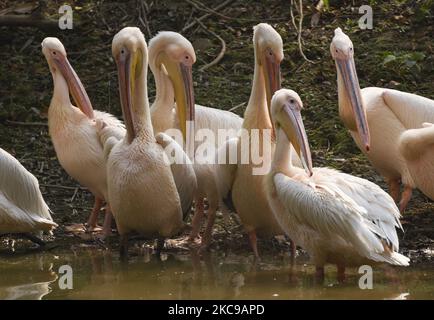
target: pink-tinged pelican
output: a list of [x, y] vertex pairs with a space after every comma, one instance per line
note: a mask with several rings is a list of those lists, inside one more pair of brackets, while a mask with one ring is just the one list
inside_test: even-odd
[[[332, 56], [336, 62], [340, 116], [358, 146], [367, 157], [373, 166], [385, 179], [388, 184], [390, 194], [395, 201], [399, 202], [400, 182], [405, 186], [400, 201], [400, 211], [403, 213], [411, 197], [412, 189], [416, 187], [415, 178], [410, 172], [406, 161], [399, 150], [399, 140], [403, 132], [409, 129], [421, 129], [424, 122], [434, 122], [433, 101], [416, 95], [385, 88], [371, 87], [360, 89], [354, 61], [354, 48], [350, 38], [337, 27], [330, 49]], [[423, 179], [418, 172], [418, 177]]]
[[51, 217], [49, 208], [45, 202], [39, 188], [39, 183], [35, 176], [25, 169], [18, 160], [4, 150], [0, 148], [0, 234], [14, 234], [19, 233], [42, 246], [44, 241], [31, 234], [35, 233], [40, 234], [43, 232], [51, 232], [57, 225]]
[[[301, 116], [302, 102], [297, 93], [291, 90], [281, 89], [272, 97], [271, 116], [276, 132], [277, 143], [272, 163], [272, 168], [267, 178], [267, 197], [276, 218], [287, 235], [310, 254], [317, 269], [317, 277], [324, 278], [324, 265], [329, 262], [338, 266], [338, 279], [343, 280], [346, 266], [359, 266], [376, 262], [383, 262], [407, 267], [410, 259], [398, 253], [399, 245], [396, 228], [401, 228], [399, 211], [393, 199], [377, 185], [367, 180], [326, 168], [312, 168], [312, 163], [309, 145]], [[291, 160], [291, 144], [303, 160], [305, 170], [293, 166]]]
[[[112, 43], [112, 53], [117, 65], [121, 105], [126, 127], [126, 135], [120, 142], [113, 138], [104, 141], [104, 131], [106, 127], [102, 128], [100, 132], [106, 150], [107, 160], [108, 195], [121, 239], [121, 256], [126, 258], [128, 251], [128, 234], [135, 232], [150, 237], [154, 237], [161, 240], [179, 233], [183, 227], [183, 214], [189, 212], [196, 189], [196, 180], [192, 166], [182, 148], [173, 140], [162, 132], [154, 136], [148, 99], [147, 84], [148, 50], [143, 34], [138, 28], [126, 27], [116, 34]], [[184, 121], [194, 121], [193, 102], [189, 97], [192, 90], [191, 78], [185, 77], [184, 93], [187, 98], [185, 103], [178, 105], [178, 115], [184, 115]], [[175, 164], [171, 166], [167, 161], [165, 153], [169, 144], [183, 156], [184, 164]], [[186, 136], [186, 130], [182, 129], [184, 140]]]
[[[80, 80], [68, 60], [65, 48], [57, 38], [48, 37], [43, 40], [42, 49], [47, 61], [53, 78], [54, 88], [53, 95], [48, 112], [48, 119], [49, 131], [59, 162], [68, 174], [75, 179], [82, 185], [88, 188], [95, 198], [94, 206], [88, 221], [88, 226], [91, 231], [97, 226], [98, 214], [104, 201], [107, 202], [103, 231], [104, 236], [111, 233], [111, 215], [107, 195], [106, 166], [103, 153], [103, 149], [98, 137], [96, 127], [96, 120], [102, 120], [112, 129], [111, 133], [120, 140], [125, 134], [124, 126], [120, 121], [110, 114], [93, 109], [89, 98]], [[78, 107], [71, 105], [69, 94], [71, 94]]]
[[[257, 232], [263, 235], [268, 236], [284, 234], [273, 215], [266, 197], [265, 184], [265, 175], [253, 175], [254, 163], [243, 164], [237, 159], [239, 164], [222, 165], [218, 166], [219, 188], [220, 196], [224, 198], [231, 198], [234, 206], [249, 236], [250, 243], [256, 258], [260, 258], [257, 247]], [[269, 24], [261, 23], [254, 27], [253, 44], [254, 42], [255, 64], [253, 83], [250, 98], [244, 116], [243, 129], [248, 130], [249, 134], [255, 129], [259, 129], [259, 141], [263, 141], [263, 135], [274, 135], [269, 113], [269, 108], [273, 93], [280, 88], [280, 64], [283, 58], [283, 44], [280, 36]], [[241, 140], [236, 138], [228, 141], [218, 152], [220, 155], [221, 149], [226, 148], [226, 155], [232, 149], [237, 149], [239, 155], [241, 148]], [[275, 144], [272, 140], [271, 152], [263, 155], [263, 163], [270, 163]], [[249, 140], [249, 149], [257, 154], [262, 145], [257, 145]], [[295, 248], [293, 244], [293, 253]]]
[[[186, 100], [184, 87], [183, 70], [188, 73], [188, 77], [191, 77], [191, 69], [196, 60], [195, 50], [189, 40], [178, 33], [165, 31], [159, 33], [149, 42], [149, 65], [155, 79], [156, 87], [156, 98], [151, 108], [152, 122], [155, 133], [164, 132], [169, 129], [175, 128], [180, 129], [178, 118], [174, 106], [176, 100], [177, 106]], [[219, 203], [219, 199], [214, 166], [206, 164], [195, 164], [194, 167], [198, 184], [198, 194], [196, 198], [196, 210], [192, 222], [192, 231], [190, 235], [190, 241], [198, 235], [204, 213], [203, 199], [206, 197], [208, 201], [208, 218], [202, 242], [204, 248], [210, 244], [216, 212]], [[233, 129], [233, 135], [227, 138], [235, 137], [242, 125], [243, 119], [232, 112], [195, 105], [195, 130], [208, 129], [217, 137], [219, 129]], [[217, 147], [218, 139], [216, 138], [215, 142]]]

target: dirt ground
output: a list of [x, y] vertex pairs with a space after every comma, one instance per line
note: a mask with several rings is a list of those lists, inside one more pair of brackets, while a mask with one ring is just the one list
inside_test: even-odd
[[[305, 62], [298, 49], [297, 34], [290, 20], [290, 1], [234, 1], [212, 14], [207, 8], [215, 7], [214, 1], [201, 1], [205, 6], [194, 7], [190, 2], [166, 1], [148, 1], [143, 8], [138, 1], [69, 1], [74, 11], [74, 29], [65, 31], [22, 28], [0, 27], [0, 146], [12, 154], [39, 179], [42, 192], [53, 213], [53, 218], [60, 226], [55, 233], [55, 242], [59, 245], [92, 245], [92, 242], [65, 232], [64, 226], [85, 221], [91, 209], [93, 200], [90, 194], [69, 177], [59, 165], [47, 131], [47, 110], [52, 93], [52, 80], [39, 45], [45, 36], [56, 36], [65, 44], [69, 59], [85, 86], [95, 108], [121, 116], [118, 98], [115, 66], [111, 57], [111, 41], [114, 34], [125, 26], [137, 26], [141, 28], [147, 40], [159, 30], [181, 31], [197, 17], [210, 13], [208, 17], [202, 20], [208, 31], [196, 25], [181, 33], [195, 45], [197, 57], [194, 73], [196, 102], [200, 104], [228, 110], [235, 107], [234, 112], [242, 115], [250, 93], [253, 68], [252, 27], [259, 22], [270, 22], [282, 36], [284, 43], [285, 59], [282, 64], [283, 86], [297, 91], [306, 105], [303, 115], [316, 166], [329, 166], [370, 180], [385, 188], [384, 182], [357, 148], [338, 117], [335, 67], [329, 53], [329, 45], [335, 28], [339, 26], [351, 37], [355, 47], [355, 57], [361, 86], [380, 86], [411, 92], [434, 99], [434, 26], [432, 2], [428, 1], [373, 1], [374, 30], [361, 30], [357, 26], [359, 1], [332, 1], [315, 28], [310, 26], [312, 10], [310, 1], [305, 1], [305, 13], [302, 37], [304, 52], [314, 63]], [[402, 249], [417, 262], [431, 262], [434, 245], [434, 205], [427, 197], [416, 191], [402, 220], [405, 232], [400, 234]], [[220, 216], [216, 224], [212, 250], [229, 247], [235, 250], [249, 250], [248, 243], [243, 237], [240, 226], [233, 222], [226, 224]], [[201, 73], [199, 68], [214, 59], [221, 50], [221, 43], [209, 30], [223, 38], [227, 46], [223, 59], [216, 65]], [[260, 250], [287, 250], [288, 243], [274, 239], [260, 241]], [[57, 19], [61, 1], [48, 1], [45, 12], [46, 18]], [[18, 1], [0, 1], [0, 10], [17, 7]], [[154, 82], [149, 75], [149, 97], [154, 97]], [[298, 18], [298, 13], [294, 8], [294, 16]]]

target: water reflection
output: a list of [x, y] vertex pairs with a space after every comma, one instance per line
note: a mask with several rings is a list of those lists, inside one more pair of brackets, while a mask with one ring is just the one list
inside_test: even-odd
[[52, 270], [53, 266], [51, 259], [43, 255], [39, 255], [35, 257], [18, 257], [18, 259], [2, 259], [0, 265], [0, 299], [5, 300], [28, 299], [39, 300], [51, 292], [50, 284], [55, 282], [58, 278], [57, 274]]
[[[434, 270], [430, 268], [399, 268], [387, 267], [374, 269], [374, 290], [361, 290], [358, 286], [359, 275], [356, 270], [351, 270], [345, 284], [336, 284], [336, 270], [332, 267], [328, 268], [325, 282], [320, 284], [315, 281], [313, 265], [308, 264], [305, 257], [298, 257], [292, 266], [289, 258], [284, 255], [278, 257], [264, 256], [261, 263], [255, 265], [250, 256], [228, 252], [224, 253], [207, 253], [201, 256], [195, 251], [172, 253], [166, 253], [160, 260], [149, 248], [139, 247], [127, 264], [121, 263], [117, 254], [109, 250], [89, 248], [74, 248], [68, 251], [1, 257], [0, 262], [0, 299], [189, 299], [421, 299], [434, 299]], [[60, 266], [67, 264], [73, 268], [73, 290], [61, 290], [57, 284], [58, 277], [57, 272]]]

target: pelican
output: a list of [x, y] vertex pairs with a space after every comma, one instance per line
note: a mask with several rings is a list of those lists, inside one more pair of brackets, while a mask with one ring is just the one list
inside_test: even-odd
[[35, 176], [25, 169], [20, 162], [7, 152], [0, 148], [0, 234], [6, 234], [19, 233], [31, 240], [41, 245], [44, 244], [42, 240], [31, 234], [35, 233], [40, 234], [43, 232], [51, 232], [57, 225], [51, 217], [49, 208], [45, 202], [39, 189], [38, 181]]
[[[318, 277], [324, 279], [324, 264], [329, 263], [337, 264], [339, 280], [343, 280], [346, 266], [359, 266], [374, 262], [405, 266], [409, 265], [409, 259], [398, 253], [399, 245], [396, 228], [402, 229], [399, 219], [400, 213], [393, 199], [377, 185], [366, 180], [328, 168], [312, 168], [312, 163], [309, 145], [301, 116], [302, 102], [297, 93], [291, 90], [281, 89], [275, 93], [272, 100], [271, 115], [276, 132], [277, 141], [271, 170], [267, 177], [267, 197], [276, 218], [287, 235], [310, 254], [316, 267]], [[291, 159], [291, 143], [302, 160], [305, 170], [293, 166]]]
[[[236, 210], [249, 236], [249, 240], [255, 257], [259, 258], [257, 246], [257, 232], [267, 236], [284, 234], [273, 215], [267, 200], [264, 181], [266, 175], [252, 175], [254, 163], [242, 164], [238, 160], [238, 164], [222, 165], [218, 166], [218, 175], [220, 179], [218, 185], [220, 197], [231, 199]], [[280, 64], [283, 58], [283, 44], [280, 36], [269, 24], [261, 23], [254, 27], [253, 39], [255, 56], [255, 65], [253, 81], [250, 98], [244, 116], [243, 128], [251, 135], [252, 130], [259, 129], [259, 141], [263, 141], [263, 137], [273, 135], [273, 129], [269, 114], [269, 109], [271, 98], [274, 92], [280, 88]], [[235, 138], [227, 141], [228, 142], [217, 151], [218, 158], [224, 148], [228, 153], [232, 149], [241, 150], [241, 138]], [[263, 154], [263, 163], [270, 163], [272, 152]], [[249, 141], [249, 149], [257, 150], [260, 146], [254, 144]], [[274, 150], [275, 143], [272, 141], [271, 149]], [[295, 247], [292, 248], [294, 254]]]
[[[123, 124], [109, 113], [93, 110], [90, 100], [81, 82], [68, 60], [65, 48], [57, 38], [48, 37], [42, 41], [42, 50], [47, 61], [53, 78], [54, 88], [53, 95], [48, 112], [48, 118], [49, 132], [60, 164], [70, 176], [77, 180], [81, 185], [86, 186], [95, 197], [94, 207], [88, 221], [88, 226], [91, 231], [97, 226], [98, 214], [104, 201], [108, 202], [107, 194], [106, 165], [104, 159], [103, 148], [97, 135], [96, 120], [101, 120], [112, 128], [111, 134], [120, 139], [124, 136], [125, 132]], [[103, 236], [111, 234], [111, 216], [109, 204], [107, 204], [103, 230]], [[70, 92], [78, 108], [72, 105], [69, 96]]]
[[[102, 126], [99, 133], [104, 145], [107, 162], [108, 195], [121, 239], [120, 253], [123, 258], [127, 257], [128, 251], [128, 237], [130, 233], [135, 232], [150, 237], [158, 238], [160, 247], [163, 239], [175, 235], [183, 229], [183, 214], [189, 211], [196, 189], [196, 180], [193, 169], [181, 147], [173, 140], [162, 132], [154, 136], [148, 99], [147, 84], [148, 51], [144, 36], [138, 28], [126, 27], [116, 34], [112, 43], [112, 53], [117, 65], [121, 105], [126, 127], [126, 136], [119, 141], [112, 137], [104, 140], [104, 131], [108, 126]], [[178, 106], [178, 117], [184, 116], [185, 121], [194, 121], [193, 106], [192, 99], [187, 98], [187, 102]], [[167, 162], [166, 151], [169, 145], [183, 156], [184, 165], [171, 165]], [[189, 97], [187, 93], [192, 91], [191, 77], [184, 87], [186, 91], [184, 96]], [[183, 137], [186, 138], [186, 130], [182, 129]], [[182, 186], [185, 182], [188, 187]], [[181, 199], [189, 199], [188, 202]]]
[[[177, 108], [186, 101], [184, 86], [183, 73], [187, 73], [191, 78], [191, 69], [196, 60], [195, 52], [191, 42], [178, 33], [165, 31], [159, 33], [149, 42], [149, 65], [155, 79], [156, 87], [156, 97], [151, 109], [152, 122], [154, 129], [154, 133], [164, 132], [169, 129], [175, 128], [180, 129], [179, 121], [177, 119], [177, 114], [174, 110], [174, 103], [177, 102]], [[212, 230], [219, 199], [214, 166], [206, 164], [194, 164], [198, 186], [198, 194], [196, 198], [196, 210], [192, 222], [192, 231], [190, 235], [190, 241], [198, 235], [202, 218], [204, 214], [203, 197], [208, 199], [208, 219], [202, 242], [203, 247], [208, 246], [211, 240]], [[228, 138], [235, 137], [242, 125], [243, 119], [232, 112], [195, 105], [195, 131], [206, 129], [212, 131], [217, 138], [219, 129], [232, 129], [232, 134]], [[216, 148], [219, 140], [215, 138]]]
[[[416, 186], [415, 180], [410, 172], [406, 161], [399, 149], [400, 138], [404, 131], [411, 129], [421, 129], [424, 122], [434, 122], [434, 114], [433, 101], [416, 95], [385, 88], [371, 87], [360, 89], [354, 61], [354, 48], [350, 38], [337, 27], [330, 48], [331, 54], [336, 63], [340, 117], [351, 134], [354, 140], [362, 152], [366, 155], [373, 166], [385, 179], [388, 184], [390, 194], [395, 201], [399, 202], [400, 180], [404, 186], [399, 205], [401, 213], [403, 213], [411, 197], [412, 191]], [[426, 170], [421, 174], [426, 177]]]

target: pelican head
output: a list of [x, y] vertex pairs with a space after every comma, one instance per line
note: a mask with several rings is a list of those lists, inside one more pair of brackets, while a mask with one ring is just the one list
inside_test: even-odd
[[61, 75], [65, 80], [68, 86], [70, 92], [75, 102], [82, 112], [90, 118], [93, 118], [93, 109], [89, 98], [81, 82], [76, 73], [68, 61], [66, 51], [59, 39], [52, 37], [46, 37], [41, 44], [43, 53], [47, 61], [55, 82], [56, 75]]
[[279, 130], [283, 130], [286, 136], [302, 160], [305, 169], [309, 175], [312, 175], [312, 162], [310, 149], [301, 114], [301, 109], [303, 108], [303, 104], [299, 96], [295, 91], [286, 89], [279, 89], [273, 96], [271, 104], [271, 116], [276, 132], [276, 136]]
[[255, 49], [255, 53], [256, 63], [262, 67], [264, 77], [266, 85], [267, 104], [270, 110], [271, 105], [271, 99], [275, 91], [279, 90], [281, 86], [280, 64], [284, 57], [283, 50], [283, 44], [282, 39], [278, 32], [271, 26], [265, 23], [260, 23], [254, 27], [254, 32], [253, 41]]
[[112, 54], [116, 63], [118, 72], [120, 99], [125, 123], [127, 130], [127, 137], [130, 144], [137, 135], [139, 129], [137, 124], [140, 119], [136, 119], [137, 114], [142, 114], [141, 110], [144, 106], [145, 101], [142, 99], [147, 99], [147, 92], [137, 92], [142, 86], [139, 85], [139, 81], [146, 82], [146, 72], [148, 60], [148, 52], [146, 42], [144, 36], [138, 27], [125, 27], [114, 36], [112, 43]]
[[185, 140], [186, 137], [186, 121], [194, 121], [194, 98], [192, 72], [192, 67], [196, 60], [195, 52], [191, 43], [179, 33], [165, 31], [159, 33], [149, 42], [149, 55], [150, 67], [154, 74], [162, 69], [170, 79], [174, 89], [176, 104], [178, 118], [183, 134]]
[[366, 114], [366, 110], [363, 103], [361, 92], [354, 61], [354, 49], [353, 44], [349, 37], [339, 28], [336, 28], [334, 36], [330, 48], [331, 54], [336, 64], [338, 74], [340, 75], [343, 81], [347, 95], [351, 104], [353, 116], [355, 120], [356, 127], [362, 142], [366, 151], [369, 151], [370, 143], [370, 134]]

